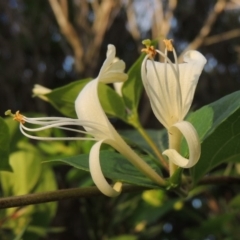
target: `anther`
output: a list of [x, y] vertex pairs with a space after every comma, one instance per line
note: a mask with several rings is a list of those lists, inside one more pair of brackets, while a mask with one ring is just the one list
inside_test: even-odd
[[144, 48], [140, 51], [142, 52], [146, 52], [144, 53], [148, 54], [149, 58], [153, 59], [155, 57], [156, 53], [155, 47], [151, 45], [151, 41], [148, 39], [144, 40], [141, 42], [147, 47], [145, 48]]
[[18, 110], [15, 114], [12, 114], [11, 110], [7, 110], [5, 113], [5, 115], [9, 115], [13, 117], [13, 120], [20, 122], [22, 124], [26, 123], [25, 122], [24, 117]]
[[164, 39], [163, 41], [167, 50], [169, 51], [173, 51], [173, 46], [172, 42], [173, 44], [173, 39]]

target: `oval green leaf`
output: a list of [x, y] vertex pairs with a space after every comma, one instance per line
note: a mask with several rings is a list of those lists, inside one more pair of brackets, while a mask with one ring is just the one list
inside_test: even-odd
[[9, 159], [10, 143], [10, 135], [8, 127], [4, 120], [0, 117], [0, 171], [12, 171], [12, 169], [9, 163]]

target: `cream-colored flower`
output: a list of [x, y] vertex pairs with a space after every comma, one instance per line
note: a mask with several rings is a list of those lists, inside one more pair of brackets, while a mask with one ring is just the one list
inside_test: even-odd
[[33, 96], [34, 97], [38, 97], [45, 101], [48, 101], [48, 98], [45, 96], [43, 95], [50, 93], [52, 90], [41, 85], [37, 84], [35, 84], [33, 90], [32, 88]]
[[[143, 51], [147, 53], [147, 55], [143, 61], [141, 70], [143, 83], [149, 98], [154, 113], [157, 118], [169, 132], [169, 148], [162, 153], [168, 157], [170, 162], [184, 168], [189, 168], [196, 164], [200, 157], [201, 150], [198, 135], [192, 124], [184, 120], [184, 119], [190, 108], [192, 103], [194, 94], [198, 81], [200, 75], [206, 62], [205, 58], [199, 51], [189, 51], [185, 53], [183, 60], [184, 62], [180, 64], [177, 61], [177, 56], [172, 44], [171, 40], [165, 40], [166, 48], [164, 53], [158, 50], [155, 50], [153, 46], [148, 45]], [[181, 139], [181, 135], [183, 135], [188, 143], [189, 153], [189, 159], [182, 157], [179, 153], [179, 148]], [[153, 59], [156, 54], [158, 54], [163, 57], [164, 61], [163, 63], [154, 61]], [[172, 61], [167, 57], [168, 51], [172, 51], [173, 53], [175, 63], [170, 62]]]
[[[46, 140], [94, 140], [96, 142], [90, 150], [89, 163], [90, 172], [94, 182], [100, 190], [106, 195], [112, 197], [117, 196], [121, 191], [122, 184], [119, 182], [115, 183], [114, 187], [108, 184], [103, 174], [101, 169], [99, 156], [101, 145], [104, 143], [109, 144], [129, 160], [136, 167], [153, 181], [160, 185], [164, 185], [164, 180], [143, 160], [131, 149], [117, 132], [109, 121], [103, 110], [98, 98], [98, 86], [99, 82], [105, 83], [122, 82], [127, 79], [127, 75], [123, 72], [126, 64], [120, 60], [114, 60], [115, 56], [115, 47], [112, 45], [108, 45], [107, 57], [99, 73], [98, 77], [89, 82], [81, 91], [75, 101], [75, 108], [78, 118], [76, 119], [55, 117], [39, 118], [28, 118], [22, 115], [18, 111], [15, 115], [14, 118], [20, 122], [20, 129], [25, 136], [35, 139]], [[33, 132], [42, 130], [53, 127], [86, 134], [91, 137], [61, 138], [37, 137], [29, 134], [26, 132]], [[42, 127], [34, 128], [29, 128], [24, 125], [25, 122], [40, 125]], [[66, 125], [77, 126], [81, 126], [86, 130], [84, 131], [78, 130], [74, 128], [66, 127]]]

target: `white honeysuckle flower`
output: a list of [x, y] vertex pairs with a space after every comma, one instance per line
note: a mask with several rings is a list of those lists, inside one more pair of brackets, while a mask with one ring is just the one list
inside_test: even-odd
[[[196, 164], [200, 157], [201, 150], [198, 135], [192, 124], [184, 120], [185, 117], [191, 106], [198, 81], [200, 75], [206, 62], [206, 58], [199, 52], [194, 50], [186, 52], [183, 59], [183, 63], [178, 64], [176, 53], [172, 45], [171, 40], [165, 40], [166, 48], [164, 53], [158, 50], [148, 44], [148, 40], [146, 40], [146, 48], [141, 51], [148, 53], [147, 54], [143, 61], [141, 71], [143, 84], [150, 100], [150, 103], [154, 113], [157, 118], [168, 131], [170, 148], [162, 153], [167, 156], [170, 162], [184, 168], [189, 168]], [[189, 159], [184, 158], [178, 153], [179, 149], [174, 148], [180, 144], [181, 134], [184, 136], [188, 144], [189, 152]], [[157, 53], [164, 59], [163, 63], [154, 61], [153, 58]], [[175, 63], [171, 62], [167, 55], [168, 51], [172, 51], [173, 53]]]
[[37, 84], [35, 84], [33, 90], [32, 88], [33, 96], [34, 97], [38, 97], [45, 101], [48, 101], [48, 98], [45, 96], [44, 95], [51, 92], [52, 90], [41, 85]]
[[[75, 101], [75, 108], [78, 118], [76, 119], [57, 117], [28, 118], [22, 115], [18, 112], [14, 115], [14, 119], [20, 122], [20, 130], [27, 137], [40, 140], [94, 140], [96, 142], [90, 150], [89, 163], [90, 172], [94, 182], [101, 192], [110, 197], [117, 196], [121, 191], [122, 184], [118, 181], [113, 187], [109, 185], [104, 176], [101, 169], [99, 156], [101, 145], [104, 143], [109, 144], [124, 156], [136, 167], [153, 181], [160, 185], [164, 185], [164, 181], [155, 170], [154, 170], [130, 148], [117, 132], [109, 121], [103, 110], [98, 97], [98, 86], [99, 82], [106, 83], [123, 82], [127, 79], [127, 75], [124, 73], [125, 63], [120, 60], [114, 61], [116, 51], [114, 45], [108, 45], [107, 57], [99, 73], [98, 77], [89, 82], [81, 91]], [[39, 137], [30, 135], [29, 132], [35, 132], [53, 127], [76, 132], [82, 134], [86, 134], [90, 137], [71, 137], [67, 138]], [[29, 128], [24, 125], [24, 123], [29, 123], [39, 125], [41, 127], [33, 128]], [[66, 125], [71, 126], [82, 126], [86, 131], [76, 129], [71, 127], [65, 127]]]

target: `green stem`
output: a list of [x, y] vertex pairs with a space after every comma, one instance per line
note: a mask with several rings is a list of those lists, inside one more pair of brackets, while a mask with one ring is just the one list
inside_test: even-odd
[[159, 149], [152, 139], [150, 137], [143, 127], [139, 124], [136, 128], [141, 135], [146, 141], [152, 149], [156, 155], [159, 159], [163, 167], [168, 171], [169, 171], [168, 163], [166, 161]]
[[172, 190], [178, 195], [183, 198], [186, 198], [188, 196], [188, 192], [183, 189], [179, 188]]
[[117, 144], [114, 146], [112, 142], [112, 146], [117, 150], [124, 156], [137, 168], [145, 175], [151, 179], [153, 181], [161, 186], [164, 186], [166, 183], [164, 179], [148, 164], [135, 152], [129, 147], [123, 139], [119, 136], [119, 139], [116, 139]]
[[[169, 143], [169, 149], [174, 149], [178, 152], [180, 152], [181, 135], [180, 131], [176, 130], [168, 133]], [[169, 161], [169, 165], [170, 175], [171, 177], [177, 169], [179, 167], [173, 163], [174, 162]]]

